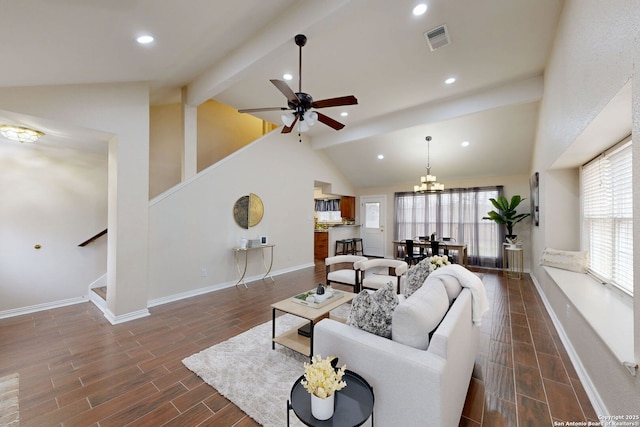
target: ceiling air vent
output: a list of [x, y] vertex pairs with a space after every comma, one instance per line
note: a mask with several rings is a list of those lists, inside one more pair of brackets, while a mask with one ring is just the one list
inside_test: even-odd
[[431, 51], [435, 50], [450, 44], [450, 40], [446, 24], [440, 26], [430, 30], [424, 33], [424, 35]]

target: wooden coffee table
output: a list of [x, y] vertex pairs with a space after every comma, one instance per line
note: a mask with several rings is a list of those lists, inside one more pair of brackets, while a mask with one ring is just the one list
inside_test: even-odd
[[[312, 357], [313, 353], [313, 332], [314, 324], [325, 318], [329, 317], [329, 312], [343, 304], [348, 303], [355, 297], [355, 293], [340, 291], [340, 295], [335, 297], [334, 301], [329, 302], [321, 307], [317, 308], [304, 305], [294, 301], [290, 298], [278, 302], [271, 305], [272, 311], [272, 349], [275, 349], [275, 344], [277, 343], [307, 356]], [[306, 322], [282, 334], [276, 336], [276, 310], [286, 313], [292, 314], [307, 320]], [[298, 328], [307, 324], [309, 323], [310, 337], [306, 337], [298, 333]]]

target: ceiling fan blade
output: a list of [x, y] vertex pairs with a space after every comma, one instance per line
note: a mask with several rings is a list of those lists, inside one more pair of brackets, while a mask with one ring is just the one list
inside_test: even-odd
[[311, 106], [315, 108], [321, 108], [337, 106], [350, 105], [354, 105], [358, 103], [357, 99], [352, 95], [348, 96], [333, 98], [325, 99], [317, 101], [312, 102]]
[[291, 125], [292, 126], [287, 126], [285, 125], [282, 130], [281, 133], [290, 133], [295, 126], [297, 122], [298, 118], [297, 114], [294, 120]]
[[321, 113], [317, 112], [318, 116], [318, 121], [319, 121], [331, 127], [336, 130], [340, 130], [340, 129], [344, 128], [345, 125]]
[[237, 111], [240, 113], [249, 113], [254, 112], [271, 111], [275, 111], [280, 110], [282, 111], [290, 109], [286, 107], [263, 107], [265, 108], [261, 108], [241, 109]]
[[295, 93], [288, 85], [284, 80], [271, 79], [272, 84], [290, 101], [297, 104], [299, 103], [299, 100]]

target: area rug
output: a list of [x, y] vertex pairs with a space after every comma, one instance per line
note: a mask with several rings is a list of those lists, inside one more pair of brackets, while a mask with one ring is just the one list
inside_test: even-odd
[[[272, 350], [272, 322], [269, 321], [232, 338], [193, 355], [183, 360], [184, 365], [236, 405], [257, 422], [266, 427], [281, 427], [286, 425], [287, 415], [287, 404], [293, 384], [304, 372], [303, 363], [309, 360], [306, 356], [277, 344], [275, 350]], [[304, 319], [288, 314], [276, 318], [276, 335], [303, 324]], [[291, 410], [290, 419], [292, 426], [303, 426]], [[342, 308], [340, 315], [345, 312]]]
[[0, 426], [15, 427], [19, 427], [19, 376], [16, 372], [16, 374], [0, 377]]

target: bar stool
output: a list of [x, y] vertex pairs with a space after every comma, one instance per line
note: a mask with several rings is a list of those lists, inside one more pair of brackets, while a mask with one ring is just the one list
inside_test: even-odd
[[354, 239], [345, 239], [343, 240], [344, 250], [344, 254], [348, 255], [349, 254], [354, 254]]
[[360, 254], [363, 255], [363, 242], [362, 238], [353, 238], [353, 254], [356, 255]]
[[336, 240], [335, 243], [335, 249], [334, 251], [335, 255], [346, 255], [347, 253], [345, 250], [345, 240]]

